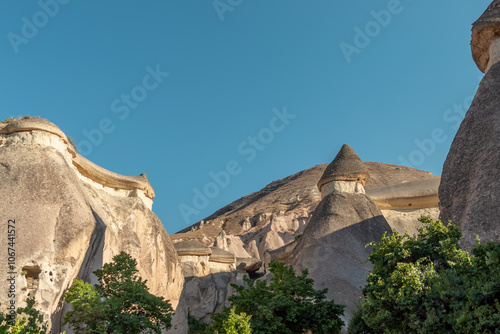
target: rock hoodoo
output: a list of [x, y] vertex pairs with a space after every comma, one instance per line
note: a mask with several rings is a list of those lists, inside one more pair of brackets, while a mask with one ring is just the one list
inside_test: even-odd
[[[15, 254], [13, 275], [1, 269], [0, 278], [4, 283], [8, 276], [14, 276], [16, 291], [14, 301], [17, 307], [21, 307], [28, 293], [36, 299], [40, 310], [52, 326], [53, 331], [59, 333], [62, 317], [64, 312], [63, 295], [76, 276], [94, 284], [97, 280], [91, 273], [123, 250], [137, 259], [140, 275], [146, 280], [151, 293], [168, 298], [175, 309], [177, 305], [184, 281], [173, 245], [162, 223], [151, 210], [154, 191], [145, 176], [129, 177], [110, 172], [90, 162], [76, 153], [66, 136], [58, 127], [46, 120], [37, 118], [15, 120], [7, 124], [0, 124], [0, 220], [6, 224], [10, 221], [15, 222]], [[7, 284], [1, 284], [0, 289], [1, 312], [11, 300], [7, 300]], [[7, 257], [0, 257], [0, 267], [7, 268]], [[3, 238], [0, 244], [7, 250], [7, 238]]]
[[488, 62], [489, 69], [481, 82], [471, 106], [467, 112], [454, 139], [443, 167], [442, 178], [439, 190], [439, 195], [441, 203], [441, 219], [445, 222], [449, 220], [460, 226], [463, 232], [462, 245], [467, 249], [474, 247], [476, 235], [482, 240], [492, 240], [500, 236], [500, 225], [498, 221], [498, 208], [497, 204], [500, 197], [500, 86], [500, 62], [494, 62], [487, 52], [490, 43], [500, 36], [500, 0], [492, 3], [478, 21], [474, 24], [472, 38], [472, 49], [474, 58], [480, 70], [484, 70]]
[[[364, 285], [371, 268], [370, 264], [365, 262], [369, 255], [371, 249], [365, 247], [370, 241], [378, 241], [384, 233], [391, 229], [378, 207], [370, 198], [360, 191], [353, 191], [357, 187], [348, 185], [339, 188], [332, 187], [329, 194], [324, 194], [323, 198], [315, 210], [302, 235], [298, 240], [286, 263], [291, 265], [299, 272], [307, 268], [311, 276], [315, 281], [315, 289], [321, 289], [328, 288], [328, 298], [332, 299], [337, 303], [346, 305], [344, 320], [348, 321], [355, 310], [361, 294], [360, 287]], [[350, 146], [344, 145], [335, 159], [326, 169], [330, 175], [345, 175], [341, 181], [362, 184], [366, 182], [369, 176], [359, 158]], [[354, 170], [352, 174], [346, 166], [353, 166]]]

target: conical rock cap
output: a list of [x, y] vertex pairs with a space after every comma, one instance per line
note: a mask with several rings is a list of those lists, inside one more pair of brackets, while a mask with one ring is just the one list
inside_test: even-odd
[[489, 50], [492, 40], [500, 38], [500, 0], [494, 0], [476, 22], [473, 23], [471, 45], [472, 56], [479, 69], [484, 73], [487, 67], [490, 57]]
[[369, 173], [363, 162], [352, 148], [345, 143], [335, 158], [326, 169], [318, 184], [320, 192], [323, 185], [333, 181], [346, 181], [359, 182], [364, 186], [369, 177]]

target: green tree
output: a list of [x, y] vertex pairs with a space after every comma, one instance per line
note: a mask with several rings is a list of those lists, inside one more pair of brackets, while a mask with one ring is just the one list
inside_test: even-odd
[[27, 306], [23, 308], [18, 308], [15, 312], [19, 315], [13, 319], [9, 316], [6, 316], [0, 312], [0, 333], [11, 334], [47, 334], [47, 326], [43, 320], [43, 316], [38, 310], [34, 308], [35, 302], [35, 297], [30, 297], [26, 300]]
[[188, 312], [188, 334], [201, 334], [206, 332], [208, 326], [209, 325], [198, 320]]
[[[296, 276], [292, 267], [273, 260], [269, 265], [270, 271], [273, 275], [269, 286], [265, 280], [252, 281], [248, 278], [244, 279], [248, 287], [233, 285], [238, 294], [229, 297], [235, 312], [240, 314], [243, 312], [251, 316], [250, 321], [252, 332], [256, 334], [264, 333], [287, 334], [306, 333], [309, 329], [314, 333], [338, 333], [344, 324], [340, 317], [343, 313], [344, 306], [338, 305], [331, 301], [326, 301], [326, 295], [327, 289], [318, 291], [313, 288], [314, 283], [313, 279], [308, 278], [308, 271], [304, 270], [300, 276]], [[223, 321], [229, 317], [230, 312], [227, 308], [219, 315], [214, 315], [211, 326], [212, 330], [221, 327]]]
[[107, 333], [126, 334], [153, 333], [160, 334], [162, 329], [169, 329], [171, 325], [171, 316], [173, 312], [170, 304], [161, 297], [155, 296], [149, 293], [145, 281], [140, 278], [137, 268], [137, 261], [123, 251], [114, 257], [112, 262], [104, 265], [102, 269], [94, 272], [100, 284], [93, 286], [78, 279], [75, 280], [72, 286], [65, 295], [65, 300], [72, 306], [72, 310], [66, 313], [64, 323], [69, 324], [79, 333]]
[[351, 322], [350, 327], [361, 329], [358, 331], [350, 330], [350, 334], [365, 332], [368, 326], [373, 333], [500, 333], [500, 244], [492, 242], [477, 245], [470, 255], [459, 247], [458, 242], [462, 233], [455, 225], [444, 226], [441, 221], [434, 221], [429, 218], [423, 217], [419, 220], [425, 224], [416, 237], [405, 235], [401, 236], [396, 232], [390, 235], [384, 235], [381, 241], [372, 243], [374, 247], [368, 259], [374, 265], [363, 291], [362, 308], [359, 315]]
[[234, 305], [231, 309], [226, 308], [221, 312], [213, 315], [212, 320], [212, 325], [205, 329], [205, 333], [224, 334], [251, 334], [252, 332], [250, 322], [251, 316], [247, 316], [245, 312], [236, 313]]

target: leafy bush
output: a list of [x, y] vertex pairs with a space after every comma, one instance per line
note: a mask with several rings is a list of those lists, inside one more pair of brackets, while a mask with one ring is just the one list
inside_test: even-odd
[[0, 333], [11, 334], [21, 334], [25, 333], [36, 334], [48, 334], [47, 326], [43, 320], [43, 317], [39, 311], [34, 308], [36, 298], [32, 297], [26, 300], [27, 306], [23, 308], [18, 308], [16, 312], [19, 315], [13, 319], [9, 316], [6, 316], [0, 312]]
[[[309, 272], [305, 269], [300, 276], [296, 276], [292, 267], [273, 260], [268, 267], [273, 275], [269, 286], [265, 280], [252, 281], [248, 278], [243, 278], [248, 287], [233, 285], [238, 294], [229, 297], [235, 312], [240, 314], [245, 313], [251, 316], [250, 323], [252, 332], [256, 334], [260, 333], [289, 334], [304, 333], [310, 330], [314, 333], [338, 333], [344, 324], [340, 317], [343, 313], [344, 306], [338, 305], [331, 301], [326, 301], [326, 295], [327, 289], [318, 291], [313, 288], [314, 283], [313, 279], [307, 278]], [[230, 316], [231, 311], [226, 308], [222, 313], [213, 317], [211, 329], [216, 330], [223, 327], [223, 322]]]
[[114, 257], [112, 262], [104, 265], [102, 269], [94, 272], [100, 284], [93, 286], [78, 279], [75, 279], [72, 286], [65, 295], [65, 301], [72, 305], [72, 310], [65, 314], [64, 323], [69, 324], [79, 333], [111, 333], [124, 334], [155, 333], [160, 334], [162, 329], [169, 329], [171, 325], [171, 316], [173, 311], [168, 301], [150, 294], [144, 280], [140, 278], [137, 268], [137, 261], [127, 254], [123, 252]]
[[441, 221], [435, 222], [429, 218], [422, 217], [421, 221], [427, 225], [419, 231], [419, 236], [413, 237], [406, 234], [401, 236], [396, 232], [388, 236], [384, 235], [381, 241], [372, 243], [374, 247], [368, 259], [374, 266], [364, 288], [361, 315], [362, 321], [358, 318], [351, 326], [363, 326], [363, 322], [375, 333], [500, 333], [500, 244], [492, 242], [477, 245], [472, 251], [472, 256], [459, 247], [458, 242], [462, 233], [455, 225], [444, 226]]
[[221, 312], [213, 315], [212, 319], [212, 323], [210, 327], [206, 328], [205, 333], [224, 334], [251, 334], [252, 332], [250, 322], [251, 316], [247, 316], [245, 312], [237, 314], [234, 306], [230, 309], [226, 308]]
[[198, 320], [194, 317], [192, 315], [188, 314], [188, 334], [200, 334], [205, 333], [206, 329], [207, 329], [208, 325]]
[[2, 123], [9, 123], [17, 119], [18, 118], [12, 117], [9, 117], [5, 118], [5, 119], [0, 122]]

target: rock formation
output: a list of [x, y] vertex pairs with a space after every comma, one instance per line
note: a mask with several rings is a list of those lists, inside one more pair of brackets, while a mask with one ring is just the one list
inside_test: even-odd
[[196, 241], [183, 241], [173, 244], [180, 259], [185, 280], [182, 297], [182, 304], [178, 310], [182, 314], [187, 315], [188, 313], [197, 319], [208, 323], [212, 314], [222, 311], [224, 306], [229, 306], [227, 299], [233, 292], [231, 284], [242, 280], [242, 276], [246, 274], [245, 270], [238, 272], [236, 266], [236, 259], [234, 254], [222, 249], [215, 247], [208, 247], [201, 243]]
[[[317, 185], [327, 167], [326, 163], [273, 182], [261, 190], [239, 199], [192, 226], [169, 236], [176, 242], [183, 240], [197, 240], [209, 246], [217, 244], [217, 247], [225, 249], [227, 242], [227, 249], [238, 258], [253, 258], [263, 260], [270, 256], [265, 254], [289, 244], [302, 233], [314, 210], [321, 200], [321, 194]], [[436, 219], [439, 214], [437, 193], [440, 177], [409, 167], [371, 162], [363, 163], [370, 175], [364, 186], [366, 193], [379, 207], [391, 227], [401, 233], [414, 232], [421, 226], [417, 219], [424, 214]], [[357, 185], [355, 183], [338, 180], [334, 184]], [[224, 231], [226, 242], [224, 243], [220, 234]]]
[[[346, 305], [344, 319], [347, 323], [355, 309], [361, 295], [360, 287], [364, 285], [372, 265], [366, 262], [371, 250], [365, 246], [371, 241], [379, 241], [383, 234], [391, 229], [378, 207], [364, 192], [363, 185], [369, 176], [365, 166], [350, 146], [344, 145], [334, 160], [327, 168], [317, 187], [321, 189], [329, 189], [330, 193], [322, 192], [323, 198], [315, 210], [303, 234], [299, 239], [286, 263], [292, 265], [297, 272], [308, 269], [310, 277], [315, 280], [315, 289], [321, 289], [328, 288], [327, 297], [339, 304]], [[351, 185], [343, 184], [350, 181]]]
[[[33, 118], [15, 120], [7, 124], [0, 124], [0, 216], [2, 224], [15, 226], [15, 239], [12, 269], [8, 272], [3, 268], [0, 272], [0, 279], [4, 282], [11, 277], [15, 283], [15, 298], [7, 298], [8, 285], [2, 284], [0, 288], [1, 312], [13, 300], [17, 308], [22, 306], [28, 293], [35, 297], [39, 308], [52, 326], [53, 332], [59, 333], [62, 316], [64, 312], [63, 295], [76, 276], [94, 284], [96, 280], [92, 273], [121, 251], [125, 251], [137, 259], [140, 275], [146, 280], [151, 293], [168, 298], [175, 309], [178, 303], [184, 280], [175, 250], [161, 222], [151, 210], [154, 192], [145, 175], [129, 177], [110, 172], [92, 163], [75, 152], [64, 133], [55, 125], [44, 119]], [[0, 267], [7, 268], [8, 257], [0, 257]], [[0, 243], [6, 251], [8, 239], [4, 237]]]
[[500, 237], [500, 228], [497, 205], [500, 195], [500, 62], [500, 50], [499, 46], [500, 30], [500, 0], [495, 0], [485, 12], [473, 25], [471, 46], [474, 59], [480, 70], [486, 72], [469, 110], [466, 114], [454, 139], [443, 167], [442, 178], [439, 190], [439, 195], [441, 203], [441, 219], [446, 222], [450, 220], [455, 224], [459, 225], [463, 231], [462, 246], [467, 249], [471, 249], [475, 244], [476, 234], [483, 240], [490, 240]]

